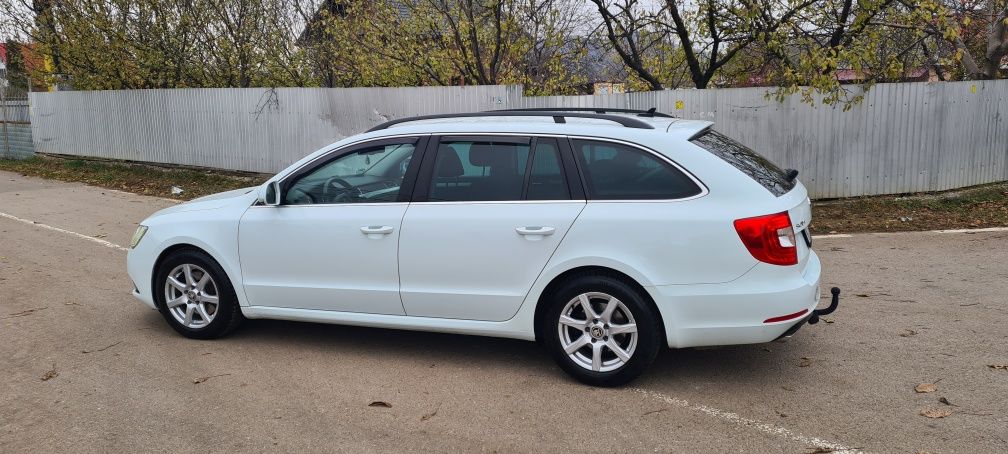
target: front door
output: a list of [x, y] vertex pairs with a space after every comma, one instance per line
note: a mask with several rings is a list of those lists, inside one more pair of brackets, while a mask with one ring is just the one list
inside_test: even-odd
[[239, 252], [246, 294], [251, 305], [275, 307], [402, 315], [404, 311], [400, 300], [397, 254], [401, 222], [408, 205], [408, 195], [401, 194], [415, 172], [414, 153], [426, 139], [408, 138], [373, 142], [334, 152], [332, 156], [309, 165], [281, 181], [282, 201], [281, 206], [252, 206], [242, 217], [239, 232]]
[[422, 167], [417, 199], [409, 207], [404, 218], [400, 240], [400, 278], [402, 299], [406, 313], [411, 316], [498, 321], [507, 320], [515, 314], [542, 270], [585, 204], [577, 189], [569, 186], [560, 144], [555, 138], [475, 137], [441, 137], [434, 156]]

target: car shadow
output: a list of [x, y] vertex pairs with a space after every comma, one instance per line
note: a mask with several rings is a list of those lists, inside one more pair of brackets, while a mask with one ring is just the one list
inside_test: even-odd
[[[513, 371], [519, 368], [523, 375], [538, 375], [573, 382], [537, 343], [522, 340], [455, 334], [275, 320], [256, 319], [247, 321], [237, 330], [218, 342], [234, 343], [257, 348], [279, 348], [339, 355], [365, 355], [371, 359], [388, 361], [425, 359], [433, 364], [466, 366], [492, 370]], [[805, 346], [799, 335], [784, 341], [762, 344], [661, 350], [655, 362], [631, 387], [668, 386], [694, 386], [702, 384], [742, 385], [770, 381], [776, 382], [793, 374], [794, 361], [798, 360]], [[157, 312], [152, 311], [143, 318], [155, 335], [178, 336]]]

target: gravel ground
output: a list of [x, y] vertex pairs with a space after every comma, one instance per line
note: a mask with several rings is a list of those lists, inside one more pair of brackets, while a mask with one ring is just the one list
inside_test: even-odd
[[[0, 452], [97, 451], [393, 451], [810, 452], [818, 448], [880, 452], [1008, 452], [1008, 370], [989, 367], [1008, 363], [1008, 317], [1004, 295], [1008, 294], [1008, 232], [867, 234], [816, 239], [814, 246], [824, 261], [824, 287], [839, 285], [846, 293], [840, 309], [824, 323], [805, 328], [787, 341], [758, 345], [665, 351], [648, 373], [624, 389], [594, 389], [569, 380], [535, 344], [512, 340], [271, 321], [251, 321], [229, 338], [216, 341], [193, 341], [176, 335], [159, 315], [132, 299], [122, 251], [138, 221], [172, 201], [0, 172], [0, 382]], [[943, 419], [921, 416], [927, 410], [952, 411]], [[935, 382], [937, 391], [917, 393], [914, 387]], [[368, 406], [377, 400], [389, 403], [391, 408]]]

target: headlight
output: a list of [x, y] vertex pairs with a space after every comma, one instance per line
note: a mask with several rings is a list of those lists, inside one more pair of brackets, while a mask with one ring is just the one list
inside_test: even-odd
[[135, 248], [147, 232], [149, 227], [143, 225], [139, 225], [134, 234], [131, 240], [130, 245], [131, 249]]

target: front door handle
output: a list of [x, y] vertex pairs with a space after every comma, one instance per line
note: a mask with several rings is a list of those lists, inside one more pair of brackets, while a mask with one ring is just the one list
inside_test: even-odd
[[364, 226], [360, 228], [361, 232], [368, 236], [370, 238], [379, 238], [382, 236], [387, 235], [393, 232], [394, 228], [391, 226]]
[[527, 227], [517, 227], [516, 229], [517, 233], [523, 236], [534, 238], [548, 236], [554, 234], [556, 228], [550, 227], [531, 226]]

